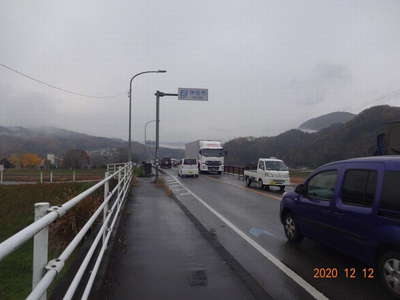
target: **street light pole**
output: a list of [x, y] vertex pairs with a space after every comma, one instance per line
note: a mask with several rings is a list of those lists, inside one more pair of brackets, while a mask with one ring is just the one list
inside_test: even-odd
[[156, 122], [156, 120], [152, 120], [147, 122], [146, 121], [144, 128], [144, 142], [146, 153], [147, 154], [149, 153], [147, 143], [147, 127], [150, 123], [155, 122]]
[[152, 120], [147, 122], [146, 121], [144, 128], [145, 129], [144, 132], [144, 143], [146, 147], [147, 144], [147, 127], [150, 123], [155, 122], [156, 122], [156, 120]]
[[164, 70], [158, 70], [154, 71], [146, 71], [135, 74], [130, 80], [129, 97], [129, 131], [128, 150], [128, 161], [132, 162], [132, 150], [131, 131], [131, 117], [132, 97], [132, 83], [135, 78], [140, 75], [150, 73], [165, 73], [168, 71]]

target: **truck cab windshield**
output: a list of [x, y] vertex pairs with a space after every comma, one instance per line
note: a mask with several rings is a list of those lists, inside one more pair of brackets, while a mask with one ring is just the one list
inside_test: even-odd
[[207, 157], [223, 157], [224, 155], [224, 150], [222, 149], [201, 149], [199, 154]]
[[267, 170], [280, 171], [288, 171], [288, 167], [281, 161], [267, 161], [265, 162], [266, 168]]

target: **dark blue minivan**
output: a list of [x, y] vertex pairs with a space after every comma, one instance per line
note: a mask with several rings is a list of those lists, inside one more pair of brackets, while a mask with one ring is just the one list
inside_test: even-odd
[[297, 186], [294, 192], [285, 193], [281, 202], [280, 216], [288, 241], [292, 243], [300, 242], [303, 237], [308, 237], [356, 258], [369, 265], [375, 265], [384, 284], [395, 296], [400, 297], [400, 156], [382, 156], [351, 159], [327, 164], [317, 169], [308, 177], [304, 183]]

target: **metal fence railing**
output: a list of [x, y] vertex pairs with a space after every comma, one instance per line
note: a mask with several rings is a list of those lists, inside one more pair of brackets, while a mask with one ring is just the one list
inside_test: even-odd
[[48, 170], [26, 169], [7, 169], [5, 170], [0, 170], [0, 184], [19, 183], [57, 183], [66, 182], [89, 181], [94, 181], [103, 179], [104, 173], [104, 169], [77, 169], [79, 170], [71, 169], [52, 169]]
[[[89, 249], [67, 290], [63, 299], [72, 299], [85, 273], [87, 279], [86, 284], [83, 288], [82, 299], [87, 299], [89, 295], [109, 240], [122, 207], [127, 194], [130, 189], [133, 173], [133, 163], [125, 163], [121, 164], [113, 164], [107, 167], [107, 171], [104, 179], [60, 206], [49, 207], [49, 203], [35, 203], [35, 221], [31, 224], [12, 236], [0, 243], [0, 261], [9, 254], [13, 252], [28, 240], [34, 238], [33, 249], [33, 265], [32, 290], [27, 299], [46, 299], [46, 293], [48, 288], [63, 268], [66, 261], [78, 246], [90, 229], [93, 228], [96, 220], [100, 220], [100, 228], [91, 244]], [[51, 223], [60, 218], [84, 199], [100, 188], [104, 188], [104, 200], [58, 257], [49, 261], [47, 256], [48, 248], [48, 228]], [[114, 188], [110, 192], [110, 181], [114, 179], [118, 180]], [[85, 272], [90, 262], [93, 264], [90, 272]], [[97, 256], [94, 261], [91, 260], [95, 252]]]
[[[249, 167], [229, 166], [225, 165], [224, 168], [224, 173], [238, 176], [239, 179], [243, 179], [245, 170], [256, 169], [257, 169], [257, 166]], [[291, 177], [295, 177], [299, 179], [304, 179], [308, 177], [313, 171], [314, 170], [308, 169], [290, 169], [289, 172]]]
[[238, 166], [234, 166], [224, 165], [224, 173], [231, 175], [238, 176], [239, 179], [243, 179], [244, 181], [244, 172], [245, 170], [254, 169], [254, 168], [250, 166], [246, 167]]

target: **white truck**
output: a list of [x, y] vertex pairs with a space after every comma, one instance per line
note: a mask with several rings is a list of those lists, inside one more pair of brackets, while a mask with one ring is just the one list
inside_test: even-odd
[[198, 162], [199, 173], [206, 172], [215, 172], [219, 174], [223, 173], [224, 167], [224, 157], [226, 153], [223, 148], [221, 141], [203, 140], [198, 140], [193, 142], [192, 142], [185, 145], [185, 158], [196, 158]]
[[269, 189], [270, 186], [275, 186], [279, 187], [281, 191], [284, 191], [286, 186], [290, 184], [289, 172], [288, 168], [283, 161], [276, 158], [261, 158], [258, 160], [257, 169], [255, 170], [244, 170], [244, 178], [247, 186], [250, 186], [252, 182], [256, 183], [258, 188], [262, 189], [264, 188]]

